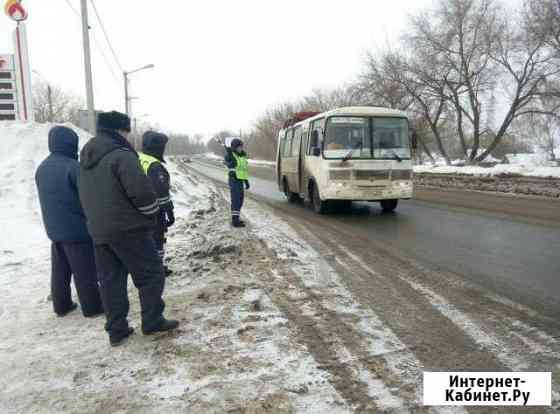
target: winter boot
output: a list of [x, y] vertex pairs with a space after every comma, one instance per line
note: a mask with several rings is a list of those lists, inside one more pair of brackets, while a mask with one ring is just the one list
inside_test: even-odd
[[232, 226], [236, 228], [242, 228], [246, 227], [246, 224], [242, 221], [240, 220], [239, 216], [234, 216], [232, 220]]
[[147, 330], [143, 328], [142, 329], [143, 334], [145, 335], [149, 335], [154, 334], [160, 332], [165, 332], [176, 329], [179, 325], [179, 322], [176, 320], [171, 320], [163, 319], [160, 325], [157, 327], [153, 329]]
[[70, 306], [67, 311], [66, 311], [62, 313], [58, 313], [57, 316], [60, 317], [64, 317], [68, 315], [70, 313], [77, 309], [78, 305], [76, 304], [78, 303], [72, 302]]
[[110, 345], [113, 347], [117, 347], [124, 344], [128, 339], [134, 332], [134, 330], [132, 327], [128, 327], [128, 329], [127, 334], [119, 338], [110, 338]]

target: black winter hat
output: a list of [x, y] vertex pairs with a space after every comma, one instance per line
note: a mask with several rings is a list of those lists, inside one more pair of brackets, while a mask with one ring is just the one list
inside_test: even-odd
[[165, 162], [164, 157], [165, 147], [169, 140], [169, 138], [164, 134], [153, 131], [148, 131], [143, 135], [142, 142], [142, 151], [147, 154], [155, 157], [159, 159], [160, 161]]
[[231, 149], [234, 150], [239, 147], [244, 145], [240, 138], [236, 138], [232, 140], [230, 144]]
[[97, 125], [98, 129], [121, 130], [129, 132], [131, 131], [131, 121], [128, 115], [115, 111], [109, 112], [103, 112], [98, 115]]

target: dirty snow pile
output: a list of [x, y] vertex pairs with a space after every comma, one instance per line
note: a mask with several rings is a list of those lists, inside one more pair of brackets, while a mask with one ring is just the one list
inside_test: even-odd
[[[47, 124], [28, 124], [16, 122], [0, 122], [0, 166], [2, 173], [0, 177], [0, 226], [2, 233], [0, 240], [0, 271], [11, 264], [20, 263], [32, 260], [46, 251], [49, 247], [42, 225], [34, 178], [35, 170], [43, 159], [49, 154], [48, 147], [48, 132], [53, 125]], [[80, 145], [84, 144], [88, 137], [85, 131], [74, 128], [80, 137]], [[4, 301], [0, 301], [0, 315], [2, 305]]]
[[492, 167], [469, 166], [443, 165], [418, 165], [414, 166], [414, 172], [418, 173], [461, 174], [479, 176], [513, 175], [517, 175], [533, 177], [549, 177], [560, 178], [560, 166], [546, 165], [542, 165], [542, 163], [536, 163], [531, 159], [524, 159], [523, 161], [512, 164], [498, 164]]
[[[296, 341], [285, 315], [269, 297], [267, 281], [282, 262], [250, 230], [233, 232], [229, 224], [227, 203], [211, 184], [189, 174], [180, 163], [168, 162], [173, 179], [173, 195], [177, 210], [177, 222], [169, 233], [168, 258], [174, 273], [166, 282], [166, 315], [181, 321], [181, 328], [173, 333], [146, 337], [139, 333], [140, 309], [136, 290], [130, 285], [130, 323], [138, 330], [124, 347], [112, 349], [103, 328], [104, 318], [84, 319], [79, 311], [57, 319], [48, 300], [50, 276], [49, 242], [44, 235], [34, 181], [35, 170], [47, 153], [47, 136], [50, 125], [2, 123], [0, 127], [0, 147], [3, 173], [0, 177], [0, 227], [3, 232], [0, 245], [0, 413], [130, 412], [141, 413], [166, 412], [215, 413], [230, 412], [267, 412], [346, 413], [352, 411], [330, 383], [328, 377], [305, 348]], [[88, 136], [78, 131], [83, 142]]]
[[560, 167], [553, 167], [525, 165], [497, 164], [496, 166], [488, 168], [477, 166], [439, 166], [421, 165], [414, 167], [414, 172], [419, 173], [459, 174], [473, 175], [478, 176], [513, 175], [518, 175], [534, 177], [549, 177], [560, 178]]

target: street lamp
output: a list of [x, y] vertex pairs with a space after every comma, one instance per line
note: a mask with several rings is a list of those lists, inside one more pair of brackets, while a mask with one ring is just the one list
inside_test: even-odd
[[129, 81], [128, 77], [132, 74], [143, 70], [150, 69], [154, 68], [156, 66], [153, 64], [149, 64], [147, 65], [142, 67], [131, 71], [124, 71], [123, 73], [124, 77], [125, 97], [125, 110], [126, 114], [130, 116], [131, 110], [130, 106], [130, 102], [132, 99], [129, 95]]

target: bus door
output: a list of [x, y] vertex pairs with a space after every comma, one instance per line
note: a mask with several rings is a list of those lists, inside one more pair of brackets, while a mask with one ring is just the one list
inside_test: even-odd
[[[299, 183], [298, 175], [299, 155], [301, 143], [301, 126], [297, 126], [291, 130], [288, 135], [288, 140], [292, 141], [289, 150], [287, 150], [288, 156], [284, 161], [283, 167], [288, 181], [289, 188], [291, 192], [298, 192], [298, 181]], [[291, 131], [291, 140], [290, 137], [290, 133]]]
[[299, 155], [298, 164], [297, 175], [298, 179], [297, 186], [297, 192], [301, 194], [305, 191], [302, 190], [305, 188], [304, 181], [304, 168], [305, 156], [307, 152], [309, 135], [308, 132], [309, 130], [307, 125], [304, 125], [301, 130], [301, 139]]

